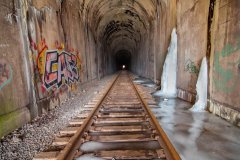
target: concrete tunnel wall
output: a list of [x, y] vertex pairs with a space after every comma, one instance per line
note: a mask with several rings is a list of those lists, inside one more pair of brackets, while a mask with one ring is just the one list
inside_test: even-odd
[[240, 119], [239, 112], [240, 108], [239, 85], [239, 51], [239, 41], [240, 29], [239, 24], [240, 2], [236, 0], [223, 1], [219, 0], [191, 0], [185, 1], [169, 0], [62, 0], [1, 0], [0, 5], [0, 24], [1, 28], [0, 37], [0, 137], [23, 125], [38, 116], [61, 104], [70, 94], [75, 93], [81, 83], [96, 79], [115, 72], [123, 61], [128, 60], [127, 68], [134, 73], [151, 79], [160, 84], [163, 65], [166, 55], [172, 29], [176, 26], [178, 37], [178, 97], [193, 102], [196, 94], [196, 83], [201, 60], [205, 56], [207, 56], [209, 65], [209, 110], [239, 126]]

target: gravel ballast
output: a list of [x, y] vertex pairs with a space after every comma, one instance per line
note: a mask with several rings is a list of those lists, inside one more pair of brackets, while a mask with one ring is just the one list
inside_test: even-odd
[[95, 80], [82, 85], [78, 92], [69, 99], [62, 103], [60, 107], [58, 107], [43, 115], [35, 119], [31, 122], [25, 125], [21, 128], [17, 129], [8, 135], [2, 138], [0, 142], [0, 160], [28, 160], [32, 159], [35, 154], [48, 148], [49, 145], [53, 142], [54, 136], [60, 130], [66, 127], [70, 120], [75, 117], [82, 111], [84, 105], [86, 104], [98, 94], [101, 89], [103, 89], [107, 82], [109, 82], [114, 76], [108, 76], [100, 80]]

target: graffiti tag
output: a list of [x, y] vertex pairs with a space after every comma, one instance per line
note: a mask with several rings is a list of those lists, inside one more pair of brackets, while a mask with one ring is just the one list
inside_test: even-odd
[[41, 88], [43, 94], [46, 90], [49, 92], [52, 90], [56, 91], [56, 89], [63, 89], [65, 84], [70, 87], [72, 87], [72, 84], [80, 80], [81, 60], [80, 62], [79, 54], [78, 50], [74, 51], [74, 49], [68, 49], [66, 52], [64, 49], [64, 44], [60, 43], [57, 40], [52, 48], [57, 48], [50, 51], [46, 43], [45, 39], [42, 39], [38, 45], [33, 42], [31, 42], [31, 46], [33, 51], [33, 58], [35, 77], [36, 83], [40, 82], [42, 87]]
[[0, 62], [0, 90], [2, 90], [2, 88], [9, 84], [12, 80], [13, 75], [13, 71], [10, 65], [6, 64], [7, 63]]
[[64, 84], [70, 85], [71, 84], [79, 80], [79, 76], [77, 66], [77, 57], [73, 54], [69, 53], [65, 51], [60, 52], [57, 50], [49, 50], [46, 52], [45, 65], [45, 69], [43, 78], [44, 86], [45, 86], [47, 90], [53, 87], [53, 86], [57, 86], [57, 88], [59, 88]]
[[184, 71], [188, 72], [192, 74], [196, 74], [196, 76], [199, 72], [199, 69], [198, 68], [192, 60], [188, 59], [185, 64], [185, 66]]

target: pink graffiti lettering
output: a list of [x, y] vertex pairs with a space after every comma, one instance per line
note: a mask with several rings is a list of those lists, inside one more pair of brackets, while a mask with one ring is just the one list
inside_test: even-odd
[[73, 54], [69, 53], [65, 51], [61, 51], [59, 54], [59, 50], [54, 50], [52, 51], [48, 51], [47, 50], [46, 55], [45, 72], [43, 77], [44, 85], [47, 90], [55, 86], [58, 88], [59, 88], [64, 84], [69, 85], [79, 80], [79, 76], [77, 66], [77, 57]]

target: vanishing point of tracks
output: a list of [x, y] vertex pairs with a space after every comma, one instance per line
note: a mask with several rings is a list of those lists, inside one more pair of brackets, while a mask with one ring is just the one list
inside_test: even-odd
[[107, 86], [106, 90], [99, 94], [92, 102], [85, 106], [84, 112], [69, 123], [69, 127], [64, 130], [60, 131], [55, 140], [49, 149], [35, 156], [34, 160], [68, 160], [75, 159], [79, 160], [84, 159], [89, 160], [93, 159], [124, 160], [179, 160], [180, 158], [176, 151], [170, 142], [142, 96], [126, 71], [123, 71]]

